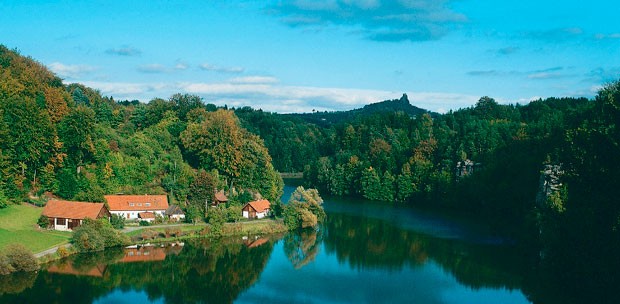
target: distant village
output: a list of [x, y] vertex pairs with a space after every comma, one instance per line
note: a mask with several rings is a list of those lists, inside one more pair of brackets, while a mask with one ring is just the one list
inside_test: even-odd
[[[59, 200], [49, 200], [43, 209], [42, 215], [47, 217], [49, 222], [48, 228], [63, 231], [70, 231], [80, 226], [85, 219], [110, 219], [113, 215], [117, 215], [129, 222], [144, 222], [151, 223], [159, 219], [174, 222], [185, 221], [185, 213], [179, 205], [169, 204], [167, 195], [146, 195], [104, 195], [106, 203], [82, 202]], [[260, 219], [269, 215], [271, 203], [265, 199], [261, 199], [248, 202], [242, 208], [242, 217], [248, 219]], [[213, 201], [209, 204], [211, 208], [217, 208], [222, 204], [226, 204], [228, 199], [223, 190], [215, 192]]]

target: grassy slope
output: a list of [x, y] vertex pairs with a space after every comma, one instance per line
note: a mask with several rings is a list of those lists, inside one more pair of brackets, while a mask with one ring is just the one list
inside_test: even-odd
[[38, 230], [36, 223], [43, 209], [26, 205], [10, 205], [8, 208], [0, 209], [0, 249], [5, 248], [8, 244], [15, 243], [20, 243], [24, 245], [33, 252], [36, 253], [67, 242], [71, 234], [69, 232], [49, 231], [42, 231]]

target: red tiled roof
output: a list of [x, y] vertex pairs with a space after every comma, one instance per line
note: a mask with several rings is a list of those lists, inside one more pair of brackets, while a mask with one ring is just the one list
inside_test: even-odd
[[77, 202], [58, 200], [49, 200], [45, 206], [41, 214], [51, 218], [83, 219], [87, 218], [96, 219], [101, 211], [106, 206], [102, 203]]
[[219, 202], [227, 202], [228, 200], [227, 196], [224, 194], [224, 190], [221, 190], [215, 193], [215, 200]]
[[139, 213], [138, 214], [139, 218], [146, 219], [150, 218], [153, 219], [155, 218], [155, 214], [152, 212], [141, 212]]
[[166, 195], [106, 195], [105, 198], [108, 203], [110, 211], [128, 211], [151, 210], [165, 210], [169, 207], [167, 197]]
[[268, 200], [262, 199], [264, 200], [259, 200], [250, 202], [245, 206], [249, 205], [258, 212], [263, 212], [268, 209], [270, 209], [270, 203]]
[[247, 245], [248, 248], [255, 248], [260, 246], [268, 242], [270, 240], [266, 238], [260, 238], [252, 242]]
[[97, 265], [85, 270], [83, 269], [75, 269], [71, 263], [65, 263], [63, 264], [55, 264], [47, 268], [47, 271], [51, 273], [69, 274], [76, 275], [93, 276], [98, 277], [102, 277], [106, 267], [105, 265]]

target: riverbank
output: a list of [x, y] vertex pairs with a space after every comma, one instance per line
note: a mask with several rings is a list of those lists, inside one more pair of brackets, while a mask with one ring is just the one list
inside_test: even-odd
[[[192, 224], [178, 224], [132, 227], [128, 227], [122, 230], [131, 240], [130, 244], [164, 243], [169, 242], [175, 242], [200, 238], [214, 238], [240, 236], [261, 236], [285, 233], [289, 230], [280, 219], [262, 219], [260, 220], [251, 220], [232, 223], [225, 223], [219, 232], [214, 233], [211, 225], [206, 223]], [[40, 264], [45, 264], [80, 252], [73, 249], [71, 245], [65, 243], [34, 254]]]

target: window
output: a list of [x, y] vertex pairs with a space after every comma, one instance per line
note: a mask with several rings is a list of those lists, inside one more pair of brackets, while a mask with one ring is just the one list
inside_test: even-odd
[[151, 205], [150, 203], [145, 203], [145, 207], [146, 205], [147, 207]]
[[135, 206], [135, 204], [133, 203], [129, 203], [130, 208], [131, 207]]
[[142, 206], [142, 203], [138, 203], [138, 206]]
[[66, 225], [66, 219], [62, 218], [57, 218], [57, 225]]

